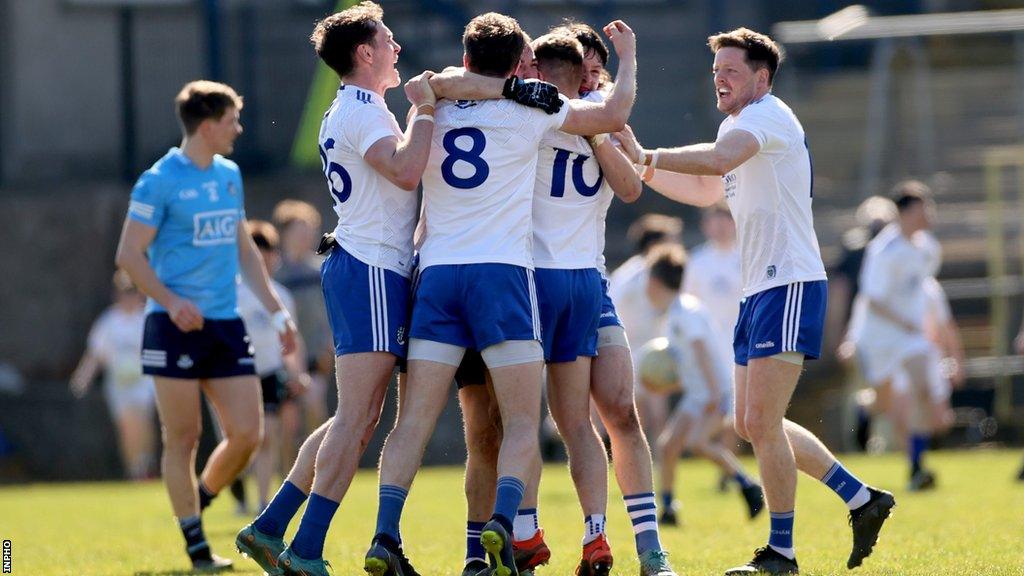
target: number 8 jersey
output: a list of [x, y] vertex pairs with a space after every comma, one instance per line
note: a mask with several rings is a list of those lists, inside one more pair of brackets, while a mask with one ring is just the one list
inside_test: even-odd
[[533, 268], [532, 228], [532, 203], [537, 165], [538, 146], [543, 135], [560, 128], [569, 110], [565, 104], [559, 113], [552, 115], [505, 100], [453, 101], [438, 102], [431, 153], [423, 178], [424, 212], [427, 229], [425, 241], [420, 251], [420, 268], [442, 264], [500, 263]]
[[334, 233], [341, 247], [365, 264], [394, 271], [407, 278], [411, 275], [412, 239], [416, 215], [416, 195], [393, 184], [362, 158], [369, 148], [380, 139], [392, 136], [401, 139], [403, 134], [395, 118], [380, 95], [353, 85], [342, 85], [322, 122], [319, 137], [319, 150], [338, 221]]

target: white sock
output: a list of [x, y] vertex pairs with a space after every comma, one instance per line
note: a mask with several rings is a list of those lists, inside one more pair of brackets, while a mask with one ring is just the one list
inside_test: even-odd
[[582, 541], [583, 547], [595, 540], [605, 532], [605, 514], [593, 514], [586, 517], [584, 523], [584, 535]]
[[518, 511], [513, 523], [513, 537], [514, 541], [520, 542], [531, 539], [536, 534], [539, 529], [539, 523], [538, 514], [536, 509], [522, 509]]
[[870, 493], [868, 490], [867, 485], [863, 485], [847, 504], [849, 509], [853, 510], [862, 506], [870, 500]]
[[795, 559], [795, 548], [783, 548], [772, 545], [770, 545], [771, 548], [780, 554], [791, 560]]

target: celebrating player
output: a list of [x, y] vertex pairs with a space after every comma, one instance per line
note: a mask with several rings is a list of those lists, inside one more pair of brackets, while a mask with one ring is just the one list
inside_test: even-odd
[[802, 126], [788, 107], [770, 92], [781, 57], [777, 45], [767, 36], [742, 28], [708, 38], [714, 57], [713, 71], [718, 109], [726, 115], [715, 142], [670, 149], [644, 150], [625, 131], [620, 135], [654, 189], [677, 201], [708, 206], [725, 197], [736, 220], [745, 288], [734, 338], [736, 399], [735, 426], [738, 433], [753, 444], [771, 517], [770, 541], [746, 565], [731, 569], [726, 574], [757, 573], [786, 574], [798, 572], [792, 540], [797, 469], [823, 481], [848, 504], [854, 545], [846, 566], [853, 568], [871, 553], [879, 532], [895, 503], [891, 494], [867, 486], [842, 466], [811, 432], [784, 418], [805, 359], [819, 357], [825, 309], [825, 273], [813, 227], [811, 164]]
[[[438, 105], [438, 132], [424, 177], [425, 240], [421, 249], [421, 272], [414, 302], [409, 353], [409, 386], [398, 419], [381, 455], [378, 523], [374, 541], [366, 557], [365, 569], [375, 576], [402, 574], [396, 557], [400, 542], [398, 526], [408, 489], [419, 466], [424, 449], [447, 398], [446, 392], [467, 348], [479, 349], [492, 378], [503, 425], [494, 513], [480, 537], [498, 574], [518, 574], [512, 556], [512, 526], [526, 483], [537, 474], [540, 385], [543, 356], [533, 274], [530, 227], [533, 190], [539, 142], [546, 132], [560, 129], [575, 134], [599, 134], [624, 125], [635, 95], [635, 40], [631, 30], [618, 20], [605, 28], [622, 58], [618, 85], [604, 104], [572, 102], [551, 116], [504, 101], [448, 100]], [[464, 63], [469, 71], [507, 83], [522, 54], [524, 38], [515, 19], [490, 12], [475, 18], [466, 26]]]
[[[161, 470], [195, 570], [217, 570], [231, 567], [231, 562], [212, 554], [204, 536], [199, 512], [243, 470], [260, 441], [262, 426], [259, 383], [255, 375], [253, 355], [242, 320], [237, 317], [235, 281], [240, 269], [262, 305], [269, 311], [286, 352], [294, 348], [295, 330], [289, 315], [270, 286], [262, 260], [245, 227], [242, 181], [237, 165], [221, 156], [231, 153], [242, 128], [239, 122], [242, 100], [229, 85], [199, 80], [186, 85], [174, 100], [184, 136], [180, 147], [172, 149], [140, 177], [132, 192], [130, 206], [116, 255], [117, 265], [127, 271], [136, 285], [149, 297], [142, 352], [143, 371], [154, 378], [164, 444]], [[200, 389], [214, 405], [224, 439], [210, 457], [197, 484], [193, 464], [201, 428]]]

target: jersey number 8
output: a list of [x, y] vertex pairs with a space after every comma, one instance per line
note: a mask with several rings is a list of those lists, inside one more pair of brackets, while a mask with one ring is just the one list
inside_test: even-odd
[[[444, 135], [442, 143], [444, 149], [448, 154], [441, 166], [442, 177], [446, 183], [454, 188], [463, 189], [471, 189], [477, 187], [485, 182], [489, 174], [489, 166], [481, 156], [486, 146], [486, 137], [480, 129], [472, 127], [466, 127], [450, 130]], [[472, 166], [474, 170], [472, 174], [466, 177], [457, 176], [454, 172], [454, 166], [459, 160]], [[457, 147], [456, 142], [461, 135], [471, 138], [471, 147], [467, 150]]]

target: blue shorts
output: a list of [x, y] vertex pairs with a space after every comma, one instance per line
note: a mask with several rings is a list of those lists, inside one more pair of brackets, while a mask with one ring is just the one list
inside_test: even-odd
[[602, 300], [599, 324], [599, 329], [611, 326], [616, 326], [623, 327], [622, 323], [617, 314], [614, 303], [608, 293], [609, 283], [607, 279], [602, 274], [601, 278]]
[[428, 340], [482, 351], [490, 346], [511, 340], [540, 340], [540, 328], [533, 271], [515, 265], [492, 263], [435, 265], [420, 271], [415, 292], [410, 334], [412, 338]]
[[538, 301], [540, 312], [542, 342], [546, 362], [573, 362], [580, 356], [597, 356], [597, 337], [603, 297], [600, 274], [596, 268], [586, 269], [536, 269]]
[[410, 280], [393, 271], [365, 264], [337, 245], [331, 251], [321, 268], [321, 281], [328, 318], [332, 332], [336, 356], [367, 352], [388, 352], [401, 359], [406, 357], [410, 290]]
[[203, 328], [197, 331], [183, 332], [176, 327], [166, 312], [152, 312], [146, 315], [141, 356], [144, 374], [162, 377], [194, 380], [201, 379], [213, 379], [255, 374], [254, 351], [242, 320], [238, 318], [217, 320], [205, 318]]
[[734, 351], [736, 364], [746, 366], [749, 359], [768, 357], [785, 352], [802, 352], [806, 358], [815, 359], [820, 357], [827, 302], [827, 281], [798, 282], [769, 289], [752, 295], [741, 300], [738, 320], [734, 332]]

